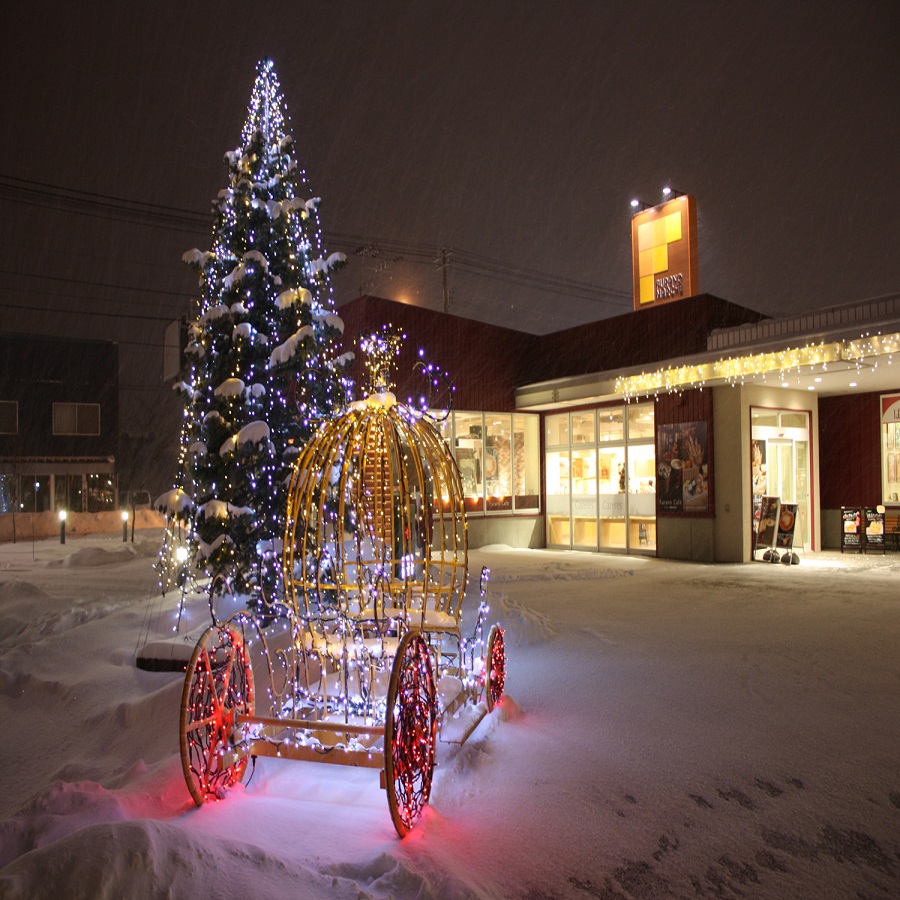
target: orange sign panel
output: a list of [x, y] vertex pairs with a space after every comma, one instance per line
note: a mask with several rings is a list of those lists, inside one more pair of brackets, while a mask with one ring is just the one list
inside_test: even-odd
[[640, 309], [699, 293], [698, 258], [696, 236], [696, 209], [694, 197], [683, 195], [635, 215], [632, 220], [633, 277], [634, 309]]

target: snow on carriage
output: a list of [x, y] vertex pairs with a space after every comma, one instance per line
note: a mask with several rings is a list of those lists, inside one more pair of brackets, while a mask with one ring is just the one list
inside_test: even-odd
[[479, 607], [472, 629], [464, 632], [461, 612], [468, 579], [467, 530], [460, 471], [434, 421], [396, 400], [389, 382], [389, 359], [396, 351], [396, 336], [380, 334], [365, 344], [372, 384], [368, 397], [321, 425], [298, 459], [290, 483], [282, 561], [284, 593], [281, 616], [265, 618], [243, 611], [214, 624], [201, 635], [187, 667], [180, 718], [180, 746], [185, 780], [197, 805], [221, 796], [243, 777], [249, 758], [263, 756], [379, 768], [393, 824], [402, 837], [412, 826], [429, 799], [439, 735], [461, 743], [503, 695], [506, 662], [503, 631], [495, 624], [486, 632], [486, 570], [482, 570]]

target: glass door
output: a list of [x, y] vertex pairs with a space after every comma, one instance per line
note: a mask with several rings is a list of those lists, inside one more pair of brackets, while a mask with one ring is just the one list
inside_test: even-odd
[[763, 495], [779, 497], [782, 503], [796, 503], [798, 507], [794, 538], [794, 548], [811, 548], [811, 521], [809, 416], [808, 412], [753, 408], [751, 470], [752, 488], [755, 504]]

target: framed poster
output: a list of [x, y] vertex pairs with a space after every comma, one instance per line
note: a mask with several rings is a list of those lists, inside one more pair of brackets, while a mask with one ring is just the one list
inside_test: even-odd
[[709, 490], [712, 474], [709, 461], [708, 432], [706, 420], [686, 423], [658, 425], [656, 433], [657, 485], [657, 509], [659, 513], [693, 513], [706, 514], [709, 510]]

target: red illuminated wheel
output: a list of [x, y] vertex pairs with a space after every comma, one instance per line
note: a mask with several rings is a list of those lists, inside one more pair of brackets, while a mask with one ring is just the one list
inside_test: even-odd
[[208, 799], [221, 799], [227, 789], [242, 779], [248, 759], [233, 748], [234, 713], [253, 714], [253, 679], [244, 641], [238, 629], [230, 625], [209, 627], [199, 639], [187, 668], [183, 692], [179, 727], [181, 756], [185, 779], [195, 803], [200, 806]]
[[398, 834], [402, 837], [409, 831], [430, 797], [436, 751], [437, 697], [429, 648], [420, 632], [410, 631], [405, 634], [397, 651], [388, 688], [385, 724], [385, 778], [391, 817]]
[[502, 698], [504, 692], [506, 671], [506, 662], [504, 632], [496, 623], [491, 629], [488, 639], [485, 663], [486, 667], [485, 686], [485, 699], [488, 712], [492, 711]]

